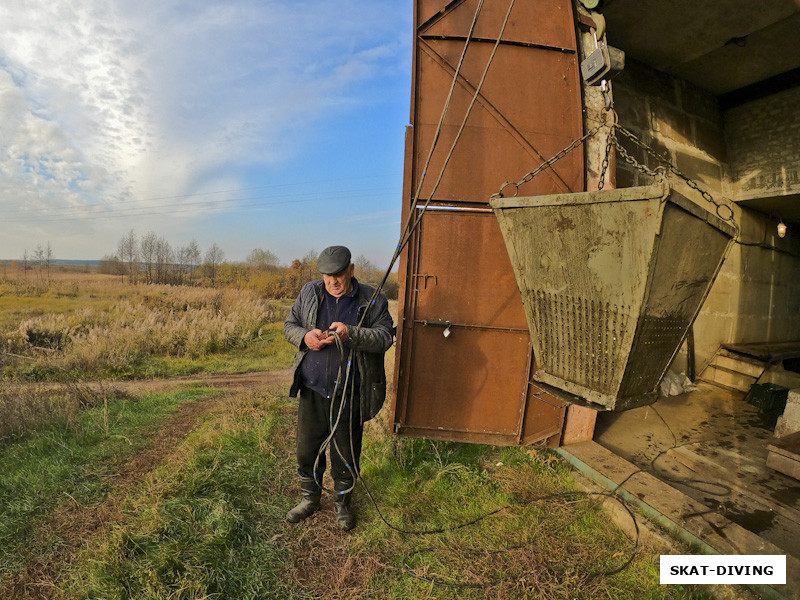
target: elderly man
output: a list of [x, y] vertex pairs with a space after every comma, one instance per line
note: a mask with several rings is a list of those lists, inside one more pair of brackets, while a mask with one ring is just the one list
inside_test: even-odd
[[350, 501], [358, 472], [364, 422], [374, 417], [383, 405], [386, 389], [384, 354], [393, 343], [393, 325], [386, 298], [380, 295], [374, 298], [374, 288], [358, 282], [355, 277], [350, 251], [341, 245], [322, 250], [316, 265], [323, 278], [304, 285], [285, 322], [284, 333], [287, 340], [299, 348], [294, 360], [294, 377], [289, 395], [299, 397], [296, 447], [302, 499], [286, 516], [288, 522], [297, 523], [320, 509], [322, 478], [326, 467], [325, 448], [329, 443], [334, 505], [338, 528], [345, 530], [353, 529], [355, 520]]

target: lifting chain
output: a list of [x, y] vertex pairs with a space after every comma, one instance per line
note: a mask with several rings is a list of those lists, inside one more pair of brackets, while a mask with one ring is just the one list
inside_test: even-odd
[[508, 182], [503, 183], [499, 191], [491, 196], [491, 199], [507, 197], [503, 192], [512, 185], [514, 189], [511, 197], [516, 197], [521, 186], [530, 181], [537, 175], [551, 166], [589, 138], [595, 135], [607, 125], [601, 124], [591, 129], [583, 136], [574, 140], [566, 147], [561, 150], [552, 157], [544, 162], [535, 170], [526, 174], [518, 183]]
[[[659, 154], [630, 131], [618, 123], [618, 116], [612, 105], [607, 107], [603, 111], [602, 123], [594, 127], [581, 137], [574, 140], [566, 147], [544, 162], [536, 169], [528, 173], [518, 182], [505, 182], [497, 193], [491, 195], [492, 199], [507, 197], [504, 191], [513, 186], [513, 194], [509, 197], [516, 197], [520, 187], [554, 164], [578, 146], [604, 129], [609, 129], [598, 185], [598, 191], [603, 189], [613, 147], [626, 162], [644, 174], [660, 179], [666, 179], [666, 172], [671, 172], [700, 194], [704, 200], [714, 205], [716, 215], [724, 221], [728, 221], [735, 225], [733, 210], [730, 205], [717, 202], [708, 191], [701, 189], [698, 183], [684, 174], [666, 158]], [[652, 169], [640, 163], [628, 152], [620, 142], [617, 135], [618, 131], [663, 165]], [[611, 124], [605, 122], [609, 114], [611, 118]]]
[[622, 157], [630, 164], [646, 174], [656, 176], [660, 174], [664, 175], [666, 171], [673, 173], [701, 195], [703, 199], [715, 206], [715, 214], [724, 221], [734, 222], [734, 213], [730, 205], [717, 202], [708, 191], [701, 189], [698, 183], [687, 176], [666, 158], [662, 156], [642, 141], [634, 134], [617, 123], [616, 129], [651, 156], [665, 165], [652, 170], [642, 165], [627, 153], [619, 142], [615, 140], [615, 146]]

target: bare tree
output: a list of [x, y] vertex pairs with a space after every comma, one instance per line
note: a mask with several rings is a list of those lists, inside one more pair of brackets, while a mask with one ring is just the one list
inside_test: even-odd
[[366, 273], [371, 272], [377, 270], [377, 266], [373, 263], [362, 254], [354, 259], [354, 264], [359, 273], [363, 272]]
[[118, 254], [124, 265], [127, 272], [129, 283], [135, 283], [137, 274], [139, 269], [139, 247], [137, 242], [137, 238], [132, 228], [120, 241], [118, 245]]
[[174, 278], [176, 283], [181, 285], [184, 283], [187, 266], [187, 246], [180, 246], [175, 252]]
[[211, 285], [214, 287], [218, 269], [224, 258], [224, 252], [214, 243], [206, 252], [204, 262], [204, 266], [208, 275], [211, 280]]
[[44, 250], [44, 265], [47, 272], [47, 285], [50, 285], [50, 268], [52, 265], [55, 258], [53, 254], [53, 248], [50, 244], [50, 240], [48, 240]]
[[43, 274], [45, 259], [45, 252], [40, 243], [36, 248], [33, 253], [33, 260], [37, 273], [37, 278], [41, 283], [43, 280]]
[[376, 265], [362, 254], [357, 257], [354, 261], [356, 268], [356, 274], [359, 281], [375, 286], [381, 283], [384, 273]]
[[154, 279], [153, 275], [154, 269], [154, 265], [156, 261], [156, 247], [158, 242], [158, 238], [155, 232], [151, 231], [141, 238], [140, 245], [140, 257], [145, 278], [146, 283], [153, 283]]
[[277, 267], [279, 261], [277, 255], [271, 251], [258, 248], [256, 248], [249, 253], [245, 261], [249, 267], [263, 270], [267, 270], [271, 267]]
[[309, 281], [316, 278], [317, 274], [317, 266], [318, 254], [314, 249], [310, 249], [301, 260], [302, 270], [302, 279]]
[[185, 257], [187, 270], [190, 280], [200, 263], [200, 259], [201, 253], [197, 243], [193, 238], [185, 248]]
[[174, 253], [170, 244], [163, 238], [158, 238], [156, 245], [156, 255], [157, 283], [169, 283], [170, 275], [170, 268], [174, 260]]

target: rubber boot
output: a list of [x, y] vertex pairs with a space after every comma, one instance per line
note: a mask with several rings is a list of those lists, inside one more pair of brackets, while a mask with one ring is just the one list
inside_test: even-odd
[[350, 531], [355, 525], [355, 516], [351, 506], [351, 492], [341, 493], [335, 491], [334, 500], [334, 510], [336, 517], [337, 527], [344, 531]]
[[313, 478], [301, 478], [300, 484], [302, 495], [302, 499], [297, 505], [287, 512], [286, 520], [291, 523], [297, 523], [307, 518], [320, 509], [321, 489]]

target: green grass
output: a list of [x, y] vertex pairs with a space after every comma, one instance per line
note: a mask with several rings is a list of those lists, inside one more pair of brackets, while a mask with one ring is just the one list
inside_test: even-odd
[[[392, 452], [378, 444], [368, 448], [371, 458], [363, 467], [364, 476], [388, 522], [398, 529], [421, 531], [443, 528], [449, 531], [434, 535], [404, 535], [385, 524], [366, 501], [359, 502], [364, 516], [358, 535], [347, 548], [349, 558], [366, 563], [371, 555], [392, 568], [380, 570], [363, 583], [363, 596], [394, 599], [419, 598], [674, 598], [701, 597], [694, 593], [658, 585], [658, 556], [640, 550], [631, 564], [619, 574], [605, 575], [626, 563], [634, 544], [612, 525], [596, 499], [591, 496], [537, 498], [576, 490], [569, 468], [555, 455], [546, 450], [534, 451], [414, 440], [403, 440]], [[458, 526], [497, 511], [467, 528]]]
[[180, 404], [209, 393], [209, 390], [193, 389], [169, 394], [155, 394], [134, 398], [115, 398], [105, 405], [83, 411], [73, 422], [65, 421], [40, 426], [29, 432], [23, 441], [0, 448], [0, 576], [19, 570], [23, 565], [23, 556], [32, 557], [59, 543], [58, 539], [48, 538], [46, 528], [37, 529], [37, 525], [47, 522], [57, 508], [66, 505], [93, 506], [103, 501], [109, 490], [109, 476], [119, 462], [146, 447], [153, 429], [176, 409]]
[[200, 374], [233, 374], [284, 369], [290, 367], [296, 348], [284, 340], [283, 333], [283, 323], [270, 323], [263, 328], [261, 337], [243, 347], [231, 348], [227, 351], [207, 354], [203, 356], [166, 357], [162, 356], [147, 357], [139, 364], [133, 366], [125, 376], [132, 379], [149, 378], [160, 378]]
[[181, 461], [164, 465], [152, 478], [147, 488], [129, 498], [126, 509], [131, 519], [82, 557], [87, 569], [73, 573], [73, 594], [81, 598], [227, 598], [241, 600], [264, 598], [310, 598], [310, 594], [284, 575], [290, 560], [289, 552], [281, 540], [285, 512], [291, 501], [285, 490], [294, 481], [293, 471], [283, 452], [274, 453], [272, 443], [285, 444], [291, 423], [289, 416], [293, 404], [286, 400], [268, 401], [263, 395], [252, 393], [239, 397], [228, 406], [231, 410], [221, 422], [209, 422], [188, 440], [189, 449]]
[[[361, 598], [414, 599], [418, 598], [677, 599], [707, 597], [692, 589], [658, 585], [658, 556], [641, 548], [629, 566], [615, 575], [602, 575], [627, 562], [634, 544], [613, 525], [597, 501], [589, 496], [537, 498], [576, 490], [569, 466], [551, 451], [436, 442], [388, 436], [385, 423], [369, 424], [363, 462], [363, 475], [390, 527], [380, 517], [360, 486], [353, 502], [359, 518], [357, 527], [347, 535], [336, 530], [327, 498], [322, 513], [295, 527], [284, 522], [285, 511], [295, 502], [297, 491], [293, 446], [293, 419], [297, 404], [280, 388], [226, 393], [198, 427], [121, 499], [118, 519], [93, 535], [70, 560], [59, 566], [56, 581], [65, 598], [121, 598], [152, 599]], [[97, 504], [109, 493], [103, 477], [124, 455], [136, 452], [149, 430], [180, 403], [192, 399], [184, 393], [145, 397], [112, 409], [114, 427], [106, 435], [104, 414], [98, 409], [89, 410], [67, 433], [47, 428], [0, 455], [16, 466], [4, 502], [25, 494], [13, 510], [15, 525], [6, 526], [4, 564], [19, 569], [30, 556], [26, 544], [46, 550], [47, 542], [33, 524], [68, 499], [65, 490], [83, 505]], [[35, 490], [25, 491], [25, 483], [35, 470], [44, 474]], [[446, 529], [442, 534], [418, 535], [398, 532], [395, 528], [410, 530]], [[472, 526], [457, 526], [478, 519]]]

